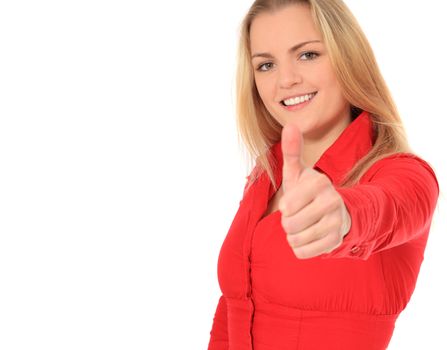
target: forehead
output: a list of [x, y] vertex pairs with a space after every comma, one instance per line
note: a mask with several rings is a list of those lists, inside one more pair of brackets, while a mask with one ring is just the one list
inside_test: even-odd
[[298, 41], [313, 40], [317, 39], [321, 40], [321, 36], [313, 22], [310, 10], [307, 5], [290, 5], [274, 12], [264, 12], [256, 16], [251, 25], [250, 32], [250, 48], [252, 52], [257, 51], [269, 50], [273, 47], [279, 47], [282, 45], [287, 48]]

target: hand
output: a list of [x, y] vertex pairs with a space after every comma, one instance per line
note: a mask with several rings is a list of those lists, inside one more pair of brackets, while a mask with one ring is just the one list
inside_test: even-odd
[[282, 214], [281, 223], [287, 235], [287, 240], [297, 258], [303, 259], [313, 257], [330, 252], [341, 245], [344, 236], [349, 232], [351, 225], [351, 218], [341, 196], [336, 190], [327, 176], [305, 165], [302, 160], [303, 139], [301, 133], [297, 126], [290, 123], [283, 127], [281, 143], [283, 156], [283, 177], [282, 182], [283, 194], [279, 202], [279, 209]]

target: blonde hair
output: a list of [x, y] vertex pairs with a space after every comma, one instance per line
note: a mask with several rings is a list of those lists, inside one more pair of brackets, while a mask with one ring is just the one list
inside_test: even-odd
[[288, 5], [309, 5], [313, 20], [322, 37], [335, 73], [345, 97], [351, 105], [352, 118], [356, 117], [362, 110], [370, 113], [374, 136], [372, 149], [351, 168], [340, 183], [340, 187], [349, 187], [357, 183], [368, 168], [377, 161], [395, 153], [413, 153], [408, 143], [406, 134], [395, 103], [378, 67], [372, 48], [354, 16], [342, 0], [255, 0], [241, 23], [237, 61], [236, 82], [236, 122], [240, 141], [244, 143], [252, 158], [256, 159], [256, 165], [248, 178], [247, 187], [251, 185], [262, 172], [266, 171], [276, 191], [271, 156], [268, 152], [269, 147], [280, 140], [282, 127], [270, 114], [265, 107], [257, 91], [254, 80], [250, 49], [250, 28], [255, 16], [265, 12], [271, 13]]

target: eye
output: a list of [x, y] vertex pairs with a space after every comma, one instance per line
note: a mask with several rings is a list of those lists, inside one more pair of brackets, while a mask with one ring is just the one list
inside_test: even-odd
[[[312, 60], [320, 56], [319, 55], [317, 52], [308, 51], [310, 52], [306, 52], [304, 53], [299, 57], [303, 57], [304, 56], [308, 58], [304, 59], [305, 60]], [[309, 57], [310, 56], [312, 57]]]
[[[299, 58], [304, 57], [302, 56], [307, 57], [301, 60], [313, 60], [318, 57], [320, 56], [320, 54], [316, 52], [310, 51], [306, 52], [305, 52], [299, 56], [301, 57]], [[256, 68], [257, 71], [264, 72], [268, 71], [270, 69], [263, 69], [263, 67], [274, 64], [271, 62], [267, 62], [260, 65]]]
[[270, 62], [266, 62], [268, 63], [264, 63], [258, 66], [256, 70], [259, 71], [268, 71], [264, 69], [260, 69], [263, 67], [267, 65], [271, 65], [272, 63]]

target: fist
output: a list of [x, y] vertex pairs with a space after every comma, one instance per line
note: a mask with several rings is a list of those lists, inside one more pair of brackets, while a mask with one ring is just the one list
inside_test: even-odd
[[297, 126], [290, 123], [283, 126], [281, 142], [283, 157], [283, 175], [282, 180], [283, 194], [279, 202], [279, 209], [281, 213], [281, 224], [286, 234], [287, 241], [297, 258], [303, 259], [313, 257], [330, 252], [341, 245], [344, 236], [349, 232], [351, 225], [351, 218], [340, 194], [336, 191], [329, 178], [324, 174], [304, 165], [302, 158], [303, 141], [301, 132]]

